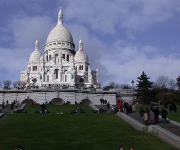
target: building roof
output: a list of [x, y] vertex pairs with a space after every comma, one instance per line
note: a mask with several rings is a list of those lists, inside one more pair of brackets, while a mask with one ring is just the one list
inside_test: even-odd
[[56, 26], [51, 30], [47, 38], [47, 39], [46, 43], [58, 41], [60, 40], [61, 41], [66, 41], [72, 43], [73, 43], [73, 39], [71, 34], [67, 28], [63, 25], [63, 14], [61, 10], [61, 8], [58, 14], [58, 22]]

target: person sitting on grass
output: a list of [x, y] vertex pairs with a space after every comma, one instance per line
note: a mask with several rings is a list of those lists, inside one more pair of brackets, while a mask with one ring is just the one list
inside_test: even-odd
[[130, 145], [129, 150], [134, 150], [134, 148], [135, 147], [131, 146]]
[[103, 113], [103, 111], [102, 107], [99, 107], [99, 113]]
[[119, 150], [124, 150], [123, 147], [124, 146], [119, 146]]
[[79, 107], [77, 107], [76, 112], [76, 114], [82, 113], [81, 112], [82, 109]]
[[44, 102], [41, 106], [41, 113], [44, 114], [46, 109]]

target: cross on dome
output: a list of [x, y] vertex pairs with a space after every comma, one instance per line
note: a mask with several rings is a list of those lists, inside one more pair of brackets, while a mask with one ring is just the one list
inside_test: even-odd
[[36, 40], [35, 45], [35, 50], [39, 50], [39, 44], [38, 40]]
[[83, 43], [81, 39], [80, 38], [79, 45], [79, 49], [81, 49], [82, 51], [83, 47]]

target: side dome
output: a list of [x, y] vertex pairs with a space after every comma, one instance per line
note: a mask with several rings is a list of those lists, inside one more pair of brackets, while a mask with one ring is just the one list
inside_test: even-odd
[[35, 45], [35, 49], [31, 54], [29, 58], [29, 62], [39, 62], [40, 56], [41, 58], [41, 54], [39, 50], [39, 44], [37, 40], [36, 39]]
[[32, 52], [29, 58], [29, 62], [38, 62], [41, 56], [41, 55], [40, 51], [38, 51], [36, 50]]
[[73, 43], [73, 39], [71, 34], [67, 28], [63, 25], [63, 14], [60, 8], [60, 11], [58, 13], [58, 22], [56, 26], [51, 30], [47, 38], [46, 44], [47, 43], [52, 42], [56, 42], [58, 40], [64, 41], [68, 42]]
[[76, 62], [83, 61], [88, 62], [88, 57], [82, 49], [81, 49], [77, 51], [74, 57], [74, 59]]

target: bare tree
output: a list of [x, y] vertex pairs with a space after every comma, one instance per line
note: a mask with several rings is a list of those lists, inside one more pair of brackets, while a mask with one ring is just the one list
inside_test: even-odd
[[132, 87], [128, 84], [121, 84], [120, 87], [122, 89], [132, 89]]
[[119, 89], [120, 88], [120, 84], [116, 82], [112, 81], [108, 83], [108, 86], [112, 87], [114, 89]]
[[169, 89], [171, 89], [175, 90], [177, 87], [176, 81], [172, 79], [170, 79], [168, 85]]
[[13, 82], [13, 84], [14, 88], [18, 87], [20, 85], [20, 81], [17, 81]]
[[10, 86], [12, 83], [13, 82], [9, 80], [5, 80], [3, 81], [4, 87], [5, 88], [10, 88]]
[[28, 82], [22, 81], [20, 82], [20, 86], [25, 87], [25, 86], [27, 83]]
[[2, 87], [2, 82], [0, 80], [0, 87]]
[[156, 81], [153, 86], [157, 88], [168, 88], [170, 78], [169, 80], [169, 77], [165, 76], [160, 76], [158, 77], [157, 77]]
[[99, 89], [100, 88], [102, 87], [102, 84], [98, 82]]

